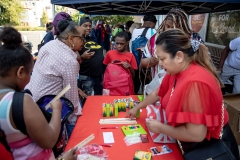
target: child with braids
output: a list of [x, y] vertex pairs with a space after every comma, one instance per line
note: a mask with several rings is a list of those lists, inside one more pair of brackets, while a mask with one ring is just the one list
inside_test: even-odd
[[[56, 143], [59, 136], [61, 124], [61, 115], [62, 105], [60, 100], [57, 100], [51, 103], [52, 110], [53, 110], [50, 122], [48, 123], [37, 104], [34, 101], [32, 97], [28, 94], [24, 94], [22, 109], [23, 111], [22, 115], [24, 122], [17, 121], [23, 126], [25, 124], [28, 135], [23, 134], [16, 125], [16, 119], [13, 115], [12, 103], [15, 92], [21, 92], [29, 81], [30, 79], [33, 67], [33, 59], [31, 54], [28, 49], [23, 46], [22, 43], [21, 34], [15, 29], [11, 27], [5, 27], [0, 35], [0, 40], [4, 43], [0, 48], [0, 114], [0, 127], [5, 133], [7, 142], [11, 149], [11, 151], [15, 160], [36, 159], [55, 159], [52, 150], [53, 147]], [[66, 154], [61, 157], [67, 160], [71, 160], [76, 159], [75, 150], [72, 150], [70, 155]], [[4, 157], [0, 157], [0, 159]]]
[[[156, 47], [155, 42], [157, 38], [161, 33], [170, 29], [177, 28], [182, 30], [188, 37], [192, 39], [192, 33], [193, 33], [190, 28], [188, 22], [188, 17], [186, 13], [180, 8], [174, 8], [170, 10], [164, 20], [159, 27], [156, 32], [156, 34], [151, 37], [148, 42], [145, 48], [145, 51], [141, 60], [141, 66], [144, 68], [150, 68], [151, 66], [151, 70], [152, 74], [151, 75], [153, 79], [155, 76], [161, 69], [158, 64], [158, 62], [156, 58], [155, 57], [155, 49]], [[201, 39], [199, 39], [197, 40], [201, 41]]]

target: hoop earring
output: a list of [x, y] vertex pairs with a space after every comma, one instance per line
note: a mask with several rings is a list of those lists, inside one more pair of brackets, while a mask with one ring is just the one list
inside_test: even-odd
[[71, 49], [74, 49], [74, 44], [71, 44]]

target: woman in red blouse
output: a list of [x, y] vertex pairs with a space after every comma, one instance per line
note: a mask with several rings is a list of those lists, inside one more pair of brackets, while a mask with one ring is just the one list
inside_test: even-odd
[[[221, 121], [223, 116], [222, 111], [222, 106], [223, 100], [222, 93], [220, 88], [221, 84], [216, 72], [212, 66], [207, 48], [205, 46], [194, 40], [190, 40], [184, 32], [178, 29], [172, 29], [161, 34], [156, 40], [157, 57], [162, 68], [164, 68], [167, 73], [159, 89], [154, 91], [141, 103], [136, 107], [130, 110], [126, 115], [135, 116], [138, 110], [145, 107], [149, 104], [153, 104], [160, 100], [162, 106], [166, 111], [166, 115], [168, 124], [164, 124], [156, 120], [150, 120], [145, 123], [151, 132], [158, 133], [162, 133], [170, 136], [180, 141], [185, 153], [191, 150], [202, 142], [205, 142], [213, 138], [219, 139], [221, 125]], [[237, 159], [239, 159], [238, 147], [235, 139], [230, 129], [230, 134], [227, 135], [227, 140], [231, 147], [231, 150]], [[228, 114], [224, 107], [224, 130], [228, 125]]]

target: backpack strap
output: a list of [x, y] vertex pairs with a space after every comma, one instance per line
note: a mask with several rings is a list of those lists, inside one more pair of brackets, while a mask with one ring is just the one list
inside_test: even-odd
[[16, 126], [23, 134], [28, 135], [26, 129], [26, 127], [23, 116], [23, 103], [24, 93], [19, 92], [15, 92], [13, 96], [12, 105], [12, 115], [14, 123]]
[[42, 45], [44, 42], [44, 40], [48, 33], [47, 33], [42, 40], [41, 43]]
[[143, 31], [141, 35], [141, 36], [146, 37], [147, 32], [149, 28], [150, 27], [146, 27]]
[[7, 93], [5, 92], [15, 91], [12, 89], [6, 88], [8, 89], [0, 89], [0, 94]]

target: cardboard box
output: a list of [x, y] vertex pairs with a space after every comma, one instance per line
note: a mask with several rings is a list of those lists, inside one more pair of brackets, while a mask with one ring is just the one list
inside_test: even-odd
[[229, 116], [229, 124], [235, 137], [238, 144], [239, 146], [240, 144], [240, 93], [237, 94], [225, 95], [224, 94], [224, 99], [225, 105], [227, 108], [227, 109]]

